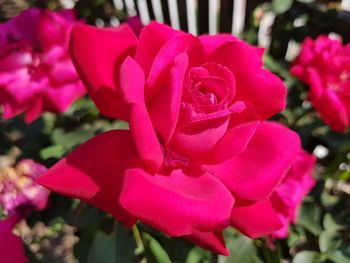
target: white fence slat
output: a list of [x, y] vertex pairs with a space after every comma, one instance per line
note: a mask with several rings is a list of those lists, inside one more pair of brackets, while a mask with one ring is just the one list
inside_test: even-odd
[[131, 17], [137, 15], [137, 14], [134, 1], [132, 0], [125, 0], [126, 9], [129, 17]]
[[232, 25], [232, 34], [239, 36], [242, 32], [244, 28], [244, 25], [246, 13], [246, 1], [248, 0], [234, 0], [233, 10]]
[[160, 1], [162, 0], [152, 0], [151, 3], [152, 3], [152, 7], [155, 18], [158, 22], [162, 23], [164, 22], [164, 18], [162, 10], [161, 2]]
[[141, 21], [144, 25], [146, 25], [150, 23], [150, 17], [148, 8], [146, 0], [137, 0], [137, 4], [139, 12], [139, 14]]
[[124, 4], [122, 0], [113, 0], [114, 7], [118, 10], [122, 10], [124, 8]]
[[350, 11], [350, 0], [342, 0], [341, 5], [341, 9], [346, 11]]
[[[197, 0], [186, 0], [186, 5], [187, 9], [186, 11], [188, 27], [188, 32], [193, 34], [196, 35], [198, 34], [197, 25]], [[200, 1], [202, 0], [198, 0]]]
[[220, 10], [220, 1], [218, 0], [209, 0], [209, 7], [208, 11], [209, 19], [208, 18], [209, 24], [209, 34], [216, 34], [218, 31], [219, 24], [218, 17]]
[[178, 11], [177, 0], [168, 0], [168, 5], [170, 18], [171, 26], [176, 29], [180, 29], [179, 15]]

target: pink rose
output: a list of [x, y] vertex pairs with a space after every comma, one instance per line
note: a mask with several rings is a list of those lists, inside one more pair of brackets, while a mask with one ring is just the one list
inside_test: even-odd
[[28, 210], [28, 209], [43, 210], [46, 206], [49, 194], [49, 191], [45, 188], [37, 184], [35, 180], [42, 174], [47, 171], [46, 167], [29, 159], [21, 160], [15, 167], [3, 167], [0, 171], [0, 205], [3, 207], [7, 214], [12, 215], [18, 214], [24, 217]]
[[25, 256], [23, 244], [21, 238], [13, 233], [13, 229], [18, 219], [17, 217], [11, 217], [7, 219], [0, 221], [0, 252], [1, 262], [14, 263], [24, 263], [29, 262]]
[[315, 156], [308, 153], [302, 150], [294, 162], [283, 181], [280, 183], [271, 197], [271, 201], [274, 208], [278, 213], [283, 224], [282, 228], [276, 231], [269, 236], [270, 240], [277, 238], [286, 238], [288, 235], [288, 228], [290, 223], [296, 223], [297, 211], [303, 200], [315, 184], [315, 180], [313, 179], [312, 174], [316, 160]]
[[34, 8], [26, 10], [16, 17], [3, 24], [0, 24], [0, 105], [2, 104], [4, 108], [3, 118], [7, 119], [24, 112], [26, 122], [31, 122], [37, 118], [43, 111], [59, 112], [63, 112], [78, 98], [85, 94], [85, 89], [80, 80], [73, 65], [68, 52], [68, 46], [70, 33], [73, 26], [78, 23], [75, 19], [73, 11], [67, 10], [56, 12]]
[[108, 212], [129, 226], [140, 220], [172, 236], [184, 236], [201, 246], [223, 254], [227, 254], [221, 230], [231, 225], [252, 237], [269, 234], [283, 226], [269, 199], [299, 153], [300, 144], [298, 135], [277, 123], [265, 121], [270, 117], [283, 109], [285, 105], [286, 88], [280, 79], [262, 67], [262, 50], [251, 46], [231, 35], [204, 36], [198, 37], [153, 22], [144, 28], [138, 39], [127, 25], [109, 29], [98, 29], [90, 26], [78, 25], [73, 29], [70, 48], [73, 60], [92, 98], [102, 114], [112, 118], [124, 119], [129, 122], [130, 130], [113, 130], [100, 134], [79, 147], [49, 170], [39, 181], [43, 185], [62, 194], [79, 198]]
[[310, 38], [306, 38], [303, 44], [301, 52], [291, 68], [291, 73], [310, 86], [309, 98], [315, 108], [319, 113], [324, 122], [331, 127], [334, 131], [343, 132], [350, 124], [350, 44], [344, 45], [338, 40], [331, 39], [327, 36], [321, 35], [315, 41]]

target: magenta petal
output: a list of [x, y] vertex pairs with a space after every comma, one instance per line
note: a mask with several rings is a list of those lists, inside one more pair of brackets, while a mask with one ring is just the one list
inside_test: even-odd
[[269, 200], [263, 200], [241, 205], [235, 205], [232, 210], [231, 219], [231, 224], [240, 231], [244, 234], [252, 238], [256, 238], [272, 233], [277, 230], [284, 226], [283, 225], [279, 218], [278, 214], [274, 210]]
[[274, 190], [276, 186], [283, 178], [298, 154], [300, 147], [300, 140], [298, 135], [280, 124], [272, 122], [261, 122], [255, 133], [245, 150], [239, 155], [235, 156], [220, 164], [216, 165], [205, 165], [206, 169], [221, 180], [233, 192], [241, 197], [253, 200], [263, 199], [269, 196]]
[[162, 78], [163, 76], [162, 72], [170, 65], [179, 54], [184, 53], [188, 56], [189, 67], [200, 65], [204, 62], [204, 55], [202, 46], [199, 39], [189, 34], [181, 34], [175, 36], [164, 45], [159, 51], [153, 62], [151, 69], [146, 82], [147, 83], [145, 92], [146, 100], [149, 101], [158, 91], [162, 89], [165, 84], [167, 80]]
[[174, 132], [177, 122], [179, 114], [181, 101], [183, 84], [184, 80], [184, 76], [187, 69], [188, 63], [188, 58], [186, 54], [181, 54], [175, 58], [173, 67], [171, 69], [169, 75], [169, 81], [168, 85], [164, 86], [159, 92], [153, 99], [148, 107], [154, 128], [161, 134], [165, 144], [169, 142]]
[[156, 171], [159, 170], [163, 162], [163, 154], [150, 118], [146, 108], [144, 97], [144, 90], [145, 80], [143, 71], [137, 63], [131, 57], [127, 57], [120, 68], [120, 86], [125, 100], [130, 106], [130, 116], [129, 114], [130, 129], [137, 149], [141, 159], [145, 161], [148, 165]]
[[42, 98], [39, 96], [38, 95], [35, 99], [34, 97], [30, 105], [25, 113], [25, 121], [26, 123], [30, 123], [36, 119], [40, 116], [43, 110]]
[[208, 249], [216, 253], [221, 254], [226, 256], [230, 255], [225, 245], [225, 242], [221, 232], [196, 232], [191, 235], [185, 237], [188, 239], [199, 246], [205, 249]]
[[46, 173], [38, 179], [38, 183], [48, 188], [61, 194], [81, 199], [92, 205], [97, 207], [109, 213], [122, 222], [130, 226], [135, 222], [135, 218], [129, 215], [128, 212], [121, 207], [118, 200], [122, 186], [123, 178], [121, 167], [124, 159], [135, 152], [131, 136], [129, 132], [125, 130], [112, 130], [96, 136], [80, 146], [67, 156], [56, 164]]
[[201, 42], [202, 42], [206, 56], [210, 55], [215, 49], [224, 44], [228, 42], [238, 41], [242, 41], [239, 39], [231, 34], [219, 34], [215, 35], [203, 35], [199, 37]]
[[155, 22], [151, 22], [150, 24], [143, 28], [140, 35], [139, 44], [136, 51], [135, 59], [140, 65], [143, 69], [146, 75], [148, 75], [152, 66], [154, 60], [159, 51], [164, 45], [168, 41], [176, 35], [183, 34], [182, 32], [175, 30], [170, 27], [166, 25]]
[[262, 119], [268, 118], [284, 109], [286, 97], [286, 88], [282, 81], [277, 76], [262, 68], [262, 60], [260, 52], [255, 48], [242, 41], [234, 41], [232, 42], [228, 42], [215, 49], [209, 57], [209, 60], [223, 65], [229, 68], [232, 72], [236, 80], [236, 99], [250, 102], [254, 107], [258, 116]]
[[76, 25], [72, 31], [70, 45], [70, 52], [74, 63], [80, 76], [85, 84], [91, 97], [101, 112], [103, 114], [109, 117], [126, 119], [128, 114], [125, 110], [125, 104], [116, 86], [119, 81], [116, 78], [115, 74], [117, 74], [119, 65], [126, 56], [133, 53], [136, 47], [137, 39], [133, 32], [127, 25], [123, 25], [117, 28], [101, 29], [85, 25]]
[[231, 194], [223, 184], [214, 177], [195, 168], [189, 167], [185, 170], [178, 169], [160, 174], [150, 174], [146, 172], [139, 162], [135, 162], [130, 166], [134, 167], [125, 169], [125, 179], [122, 193], [120, 197], [120, 202], [127, 211], [144, 222], [162, 231], [171, 236], [178, 236], [189, 235], [197, 231], [201, 231], [206, 232], [211, 231], [220, 230], [229, 225], [229, 219], [234, 200]]
[[240, 124], [230, 128], [224, 136], [205, 157], [205, 159], [201, 161], [206, 164], [215, 164], [220, 163], [228, 159], [233, 156], [237, 155], [243, 152], [246, 148], [251, 139], [255, 132], [259, 124], [259, 121], [252, 121], [246, 123]]
[[28, 262], [27, 258], [25, 257], [25, 253], [23, 244], [21, 238], [13, 233], [13, 229], [15, 224], [17, 220], [15, 217], [11, 217], [5, 220], [0, 221], [0, 254], [1, 262], [12, 263], [24, 263]]

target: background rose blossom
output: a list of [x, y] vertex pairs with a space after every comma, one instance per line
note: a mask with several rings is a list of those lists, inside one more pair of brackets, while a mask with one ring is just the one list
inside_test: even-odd
[[280, 216], [283, 226], [282, 228], [276, 231], [269, 236], [271, 240], [278, 238], [286, 238], [288, 235], [288, 228], [290, 223], [295, 223], [297, 218], [297, 211], [301, 204], [304, 198], [315, 184], [315, 180], [313, 179], [312, 174], [316, 160], [315, 156], [301, 150], [298, 156], [295, 160], [290, 169], [285, 177], [276, 189], [271, 198], [272, 204], [274, 208]]
[[76, 21], [72, 10], [65, 10], [57, 12], [33, 8], [24, 11], [16, 17], [0, 25], [0, 104], [2, 104], [4, 109], [3, 118], [8, 119], [24, 112], [26, 122], [30, 122], [36, 119], [43, 111], [60, 112], [64, 112], [69, 106], [69, 105], [86, 92], [74, 68], [68, 53], [68, 44], [70, 32], [74, 24], [81, 23]]
[[291, 68], [291, 73], [310, 86], [309, 98], [313, 105], [319, 113], [324, 122], [331, 127], [332, 130], [343, 133], [350, 123], [350, 44], [342, 45], [341, 41], [332, 39], [325, 35], [321, 35], [315, 40], [308, 37], [304, 41], [301, 52]]
[[263, 50], [253, 47], [230, 35], [196, 37], [154, 22], [143, 29], [138, 40], [127, 24], [115, 29], [101, 29], [80, 25], [73, 29], [71, 44], [72, 57], [79, 73], [101, 113], [109, 117], [127, 120], [130, 126], [130, 131], [113, 130], [97, 136], [81, 146], [57, 164], [39, 179], [40, 183], [57, 192], [80, 198], [108, 212], [129, 226], [140, 220], [147, 223], [171, 236], [184, 236], [202, 246], [223, 254], [228, 254], [220, 231], [231, 224], [248, 236], [256, 237], [271, 233], [283, 226], [269, 198], [298, 155], [300, 144], [298, 135], [277, 123], [265, 121], [285, 107], [286, 88], [280, 79], [262, 67]]
[[31, 210], [43, 210], [46, 206], [49, 194], [49, 191], [36, 183], [36, 179], [45, 172], [47, 171], [47, 168], [29, 159], [21, 160], [15, 167], [2, 167], [0, 170], [0, 206], [1, 204], [8, 215], [21, 214], [26, 215], [27, 212]]

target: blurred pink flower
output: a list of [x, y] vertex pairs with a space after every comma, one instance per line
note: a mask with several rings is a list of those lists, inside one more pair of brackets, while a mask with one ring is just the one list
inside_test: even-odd
[[302, 150], [282, 182], [280, 183], [271, 197], [272, 205], [279, 215], [280, 219], [283, 224], [282, 228], [276, 231], [269, 236], [270, 241], [276, 238], [286, 238], [288, 234], [289, 223], [296, 223], [297, 211], [303, 200], [315, 184], [315, 180], [313, 179], [312, 174], [316, 160], [315, 156]]
[[44, 166], [29, 159], [21, 160], [15, 167], [7, 167], [0, 169], [0, 204], [9, 215], [19, 214], [19, 215], [23, 216], [32, 209], [41, 210], [45, 208], [48, 200], [49, 192], [47, 189], [37, 184], [36, 179], [47, 170]]
[[315, 40], [308, 37], [304, 41], [301, 52], [293, 64], [291, 69], [291, 73], [310, 86], [309, 98], [315, 108], [319, 113], [323, 121], [330, 126], [333, 131], [342, 132], [350, 125], [350, 44], [342, 45], [341, 41], [329, 38], [328, 36], [322, 35]]
[[33, 121], [44, 111], [49, 111], [58, 113], [63, 112], [78, 98], [85, 94], [85, 89], [78, 76], [69, 55], [68, 48], [70, 32], [73, 26], [81, 22], [76, 21], [74, 14], [72, 10], [67, 10], [56, 12], [34, 8], [31, 8], [21, 13], [20, 15], [0, 25], [0, 103], [4, 108], [3, 118], [7, 119], [11, 118], [21, 113], [25, 113], [25, 121], [28, 123]]

